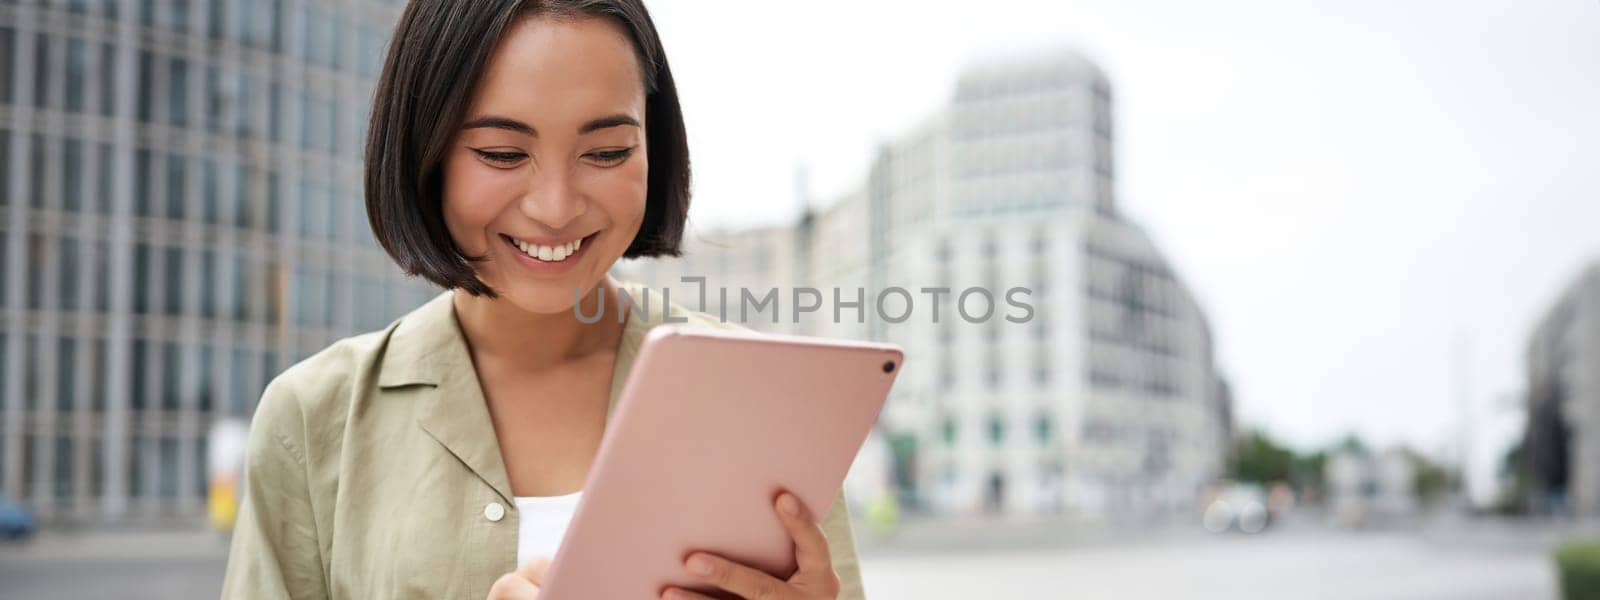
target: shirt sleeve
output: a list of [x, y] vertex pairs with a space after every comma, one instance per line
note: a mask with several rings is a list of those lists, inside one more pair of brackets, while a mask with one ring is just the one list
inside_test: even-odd
[[828, 541], [833, 568], [840, 581], [839, 600], [865, 600], [865, 594], [846, 501], [842, 490], [836, 497], [830, 510], [821, 523], [821, 527]]
[[234, 527], [222, 592], [223, 599], [325, 599], [328, 595], [309, 486], [305, 444], [305, 420], [300, 405], [280, 376], [266, 388], [253, 419], [248, 443], [241, 506]]

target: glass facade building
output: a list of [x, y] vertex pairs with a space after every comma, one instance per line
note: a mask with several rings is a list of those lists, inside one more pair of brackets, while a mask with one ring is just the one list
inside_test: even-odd
[[363, 209], [361, 156], [372, 89], [400, 2], [270, 0], [0, 0], [0, 403], [0, 495], [29, 502], [43, 521], [109, 523], [193, 519], [205, 513], [207, 430], [218, 419], [248, 419], [266, 382], [282, 369], [342, 336], [380, 328], [437, 290], [401, 274], [373, 240]]

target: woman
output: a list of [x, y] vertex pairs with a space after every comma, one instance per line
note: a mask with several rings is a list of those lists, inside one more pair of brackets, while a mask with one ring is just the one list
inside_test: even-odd
[[[233, 540], [223, 595], [228, 598], [532, 598], [591, 465], [611, 406], [646, 330], [668, 318], [660, 309], [585, 323], [601, 307], [623, 314], [608, 270], [621, 257], [677, 255], [690, 195], [687, 147], [673, 79], [652, 22], [639, 0], [414, 0], [397, 25], [375, 98], [366, 158], [367, 209], [376, 237], [402, 268], [449, 290], [381, 331], [343, 340], [285, 371], [268, 385], [253, 419], [244, 499]], [[729, 594], [760, 598], [861, 598], [859, 575], [842, 495], [820, 526], [786, 493], [773, 506], [794, 539], [800, 570], [786, 581], [700, 551], [686, 557], [684, 575]], [[719, 327], [711, 318], [672, 307], [695, 326]], [[667, 589], [662, 598], [705, 598], [685, 590]]]

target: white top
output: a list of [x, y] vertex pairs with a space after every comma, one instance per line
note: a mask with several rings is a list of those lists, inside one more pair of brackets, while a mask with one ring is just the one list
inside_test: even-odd
[[514, 497], [519, 516], [517, 562], [518, 566], [537, 556], [554, 557], [581, 497], [582, 491], [566, 495], [545, 497]]

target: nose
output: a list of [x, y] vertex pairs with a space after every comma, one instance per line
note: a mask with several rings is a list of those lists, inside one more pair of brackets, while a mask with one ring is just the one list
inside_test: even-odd
[[555, 231], [560, 231], [565, 229], [586, 211], [587, 202], [574, 184], [572, 174], [565, 169], [534, 169], [528, 190], [519, 203], [519, 208], [524, 215]]

